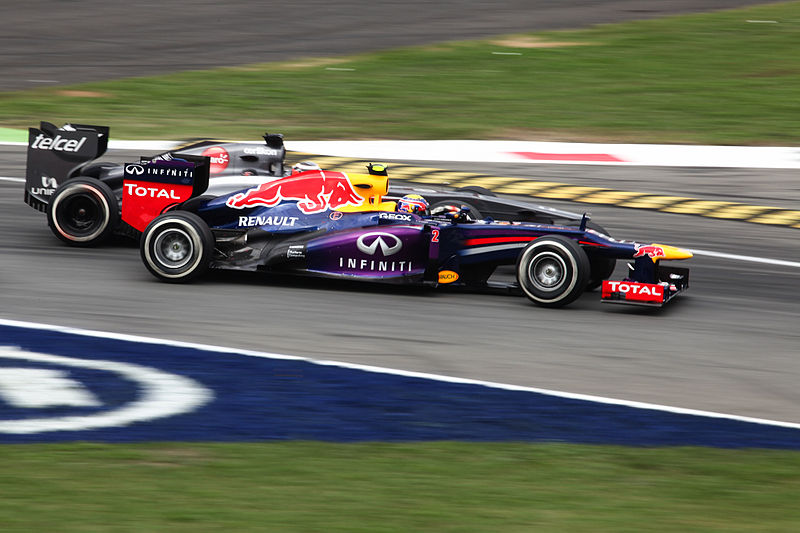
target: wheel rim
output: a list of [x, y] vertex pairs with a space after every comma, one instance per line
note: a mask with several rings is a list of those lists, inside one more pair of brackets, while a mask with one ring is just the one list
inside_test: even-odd
[[104, 222], [103, 211], [103, 205], [94, 195], [86, 194], [79, 194], [65, 199], [61, 204], [57, 214], [60, 224], [64, 231], [73, 236], [78, 237], [82, 237], [91, 236], [103, 226]]
[[194, 244], [190, 236], [183, 230], [177, 228], [173, 228], [165, 231], [156, 237], [153, 245], [155, 258], [163, 266], [170, 269], [180, 269], [191, 261], [194, 253]]
[[542, 252], [531, 263], [529, 267], [529, 278], [534, 287], [541, 291], [550, 292], [557, 290], [565, 283], [567, 267], [563, 259], [556, 254], [549, 252]]

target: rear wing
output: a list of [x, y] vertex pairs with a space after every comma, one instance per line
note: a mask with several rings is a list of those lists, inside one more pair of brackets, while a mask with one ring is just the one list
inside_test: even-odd
[[155, 217], [175, 206], [193, 197], [199, 196], [206, 191], [209, 181], [210, 157], [167, 153], [152, 159], [143, 159], [136, 163], [128, 163], [124, 165], [122, 200], [122, 220], [137, 230], [142, 232]]
[[29, 128], [26, 170], [25, 203], [40, 211], [45, 211], [50, 198], [58, 186], [65, 181], [79, 174], [82, 167], [87, 163], [101, 156], [107, 150], [109, 133], [109, 127], [77, 124], [66, 124], [60, 128], [50, 123], [42, 121], [39, 128]]

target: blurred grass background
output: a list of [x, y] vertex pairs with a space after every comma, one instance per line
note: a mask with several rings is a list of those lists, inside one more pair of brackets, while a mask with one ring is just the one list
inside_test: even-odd
[[529, 532], [533, 531], [616, 532], [797, 531], [800, 524], [800, 453], [774, 450], [730, 450], [699, 448], [633, 448], [551, 444], [434, 442], [337, 444], [305, 442], [225, 444], [181, 443], [120, 445], [70, 444], [3, 446], [0, 473], [0, 522], [4, 533], [55, 532], [251, 532]]
[[111, 125], [113, 138], [181, 138], [202, 137], [257, 139], [264, 130], [284, 133], [289, 139], [384, 138], [431, 139], [468, 138], [676, 143], [800, 145], [800, 1], [735, 10], [599, 26], [590, 29], [509, 36], [474, 42], [453, 42], [338, 58], [251, 65], [0, 94], [0, 126], [25, 128], [44, 120], [59, 123], [70, 121]]

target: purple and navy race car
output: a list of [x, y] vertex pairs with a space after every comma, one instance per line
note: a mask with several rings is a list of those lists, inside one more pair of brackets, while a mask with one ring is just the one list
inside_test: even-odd
[[[602, 301], [661, 306], [688, 287], [689, 269], [663, 266], [661, 261], [690, 258], [692, 253], [670, 246], [617, 240], [591, 227], [585, 214], [576, 225], [474, 218], [470, 206], [458, 202], [432, 213], [426, 200], [416, 193], [396, 200], [387, 197], [388, 176], [384, 165], [368, 165], [369, 173], [357, 174], [312, 169], [265, 182], [260, 185], [221, 195], [204, 195], [194, 180], [196, 162], [178, 159], [142, 161], [124, 166], [122, 221], [142, 232], [139, 249], [145, 266], [156, 278], [168, 282], [186, 282], [202, 276], [208, 269], [230, 269], [392, 283], [478, 288], [494, 286], [490, 278], [499, 265], [515, 265], [516, 282], [508, 282], [506, 287], [521, 292], [537, 305], [556, 308], [569, 304], [590, 287], [602, 285]], [[607, 281], [618, 258], [632, 260], [629, 276], [621, 281]]]

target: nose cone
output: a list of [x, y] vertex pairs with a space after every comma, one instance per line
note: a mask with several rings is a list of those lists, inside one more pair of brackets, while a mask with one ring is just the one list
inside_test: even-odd
[[671, 260], [675, 260], [688, 259], [693, 257], [693, 253], [687, 250], [680, 248], [672, 246], [666, 245], [660, 245], [664, 251], [665, 256], [663, 259]]
[[636, 252], [634, 257], [649, 256], [652, 260], [654, 262], [661, 260], [674, 260], [687, 259], [693, 257], [692, 253], [686, 250], [676, 247], [668, 245], [654, 243], [647, 245], [637, 245]]

